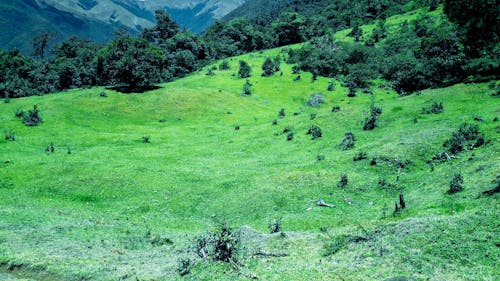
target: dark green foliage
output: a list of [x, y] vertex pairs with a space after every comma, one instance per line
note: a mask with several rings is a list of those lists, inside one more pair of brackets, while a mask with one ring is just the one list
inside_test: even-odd
[[247, 95], [247, 96], [252, 94], [252, 92], [251, 87], [253, 86], [248, 79], [247, 79], [243, 87], [243, 95]]
[[10, 103], [10, 98], [8, 94], [9, 93], [6, 93], [4, 99], [4, 103], [6, 104]]
[[149, 136], [146, 136], [142, 137], [142, 142], [145, 143], [150, 143], [151, 141], [151, 137]]
[[275, 118], [272, 122], [272, 125], [277, 125], [278, 123], [278, 122]]
[[290, 13], [286, 12], [281, 14], [279, 18], [272, 25], [276, 40], [276, 45], [281, 46], [298, 43], [303, 41], [304, 37], [305, 22], [305, 18], [300, 15], [296, 13]]
[[36, 126], [43, 122], [43, 121], [40, 115], [40, 112], [37, 106], [35, 105], [33, 108], [33, 110], [29, 110], [27, 113], [22, 116], [24, 125], [29, 126]]
[[377, 23], [376, 27], [373, 29], [371, 39], [376, 43], [377, 43], [381, 40], [386, 38], [387, 36], [387, 32], [385, 26], [385, 21], [379, 20]]
[[263, 65], [262, 66], [263, 73], [262, 76], [264, 77], [268, 77], [274, 75], [275, 71], [275, 67], [276, 69], [274, 62], [270, 58], [266, 58], [266, 59]]
[[159, 82], [161, 77], [165, 59], [161, 50], [156, 47], [149, 44], [146, 40], [127, 37], [112, 40], [105, 48], [101, 49], [98, 56], [97, 69], [97, 74], [101, 83], [116, 86], [126, 86], [129, 90], [134, 91], [149, 87]]
[[353, 27], [351, 31], [348, 35], [356, 39], [354, 40], [357, 42], [359, 42], [360, 41], [363, 34], [361, 28], [360, 30], [359, 22], [356, 22]]
[[404, 199], [403, 193], [400, 193], [399, 196], [399, 200], [401, 209], [405, 209], [406, 207], [406, 203]]
[[287, 141], [292, 141], [294, 137], [294, 133], [292, 132], [288, 132], [287, 137]]
[[312, 139], [316, 139], [322, 137], [322, 132], [320, 127], [316, 125], [312, 125], [308, 131], [307, 134], [311, 135], [312, 137]]
[[327, 88], [327, 91], [335, 91], [335, 81], [330, 81]]
[[25, 113], [23, 109], [17, 109], [15, 113], [15, 117], [21, 118], [22, 117], [26, 114]]
[[343, 150], [348, 150], [353, 148], [355, 144], [356, 139], [353, 133], [349, 132], [344, 133], [344, 137], [341, 142], [340, 147]]
[[495, 46], [500, 41], [500, 10], [498, 1], [494, 0], [477, 0], [473, 1], [465, 0], [446, 0], [444, 3], [444, 12], [450, 20], [456, 23], [465, 30], [466, 37], [464, 42], [466, 46], [467, 53], [471, 56], [476, 57], [480, 56], [483, 51]]
[[191, 259], [187, 258], [183, 258], [179, 260], [179, 262], [176, 272], [181, 276], [185, 276], [189, 274], [190, 274], [191, 270], [194, 265], [194, 261]]
[[106, 93], [107, 92], [102, 91], [104, 92], [100, 92], [99, 95], [101, 97], [108, 97]]
[[359, 152], [355, 157], [354, 155], [353, 161], [359, 161], [364, 160], [368, 158], [368, 156], [366, 152]]
[[247, 78], [251, 76], [251, 72], [252, 70], [250, 66], [249, 66], [247, 62], [242, 60], [242, 61], [239, 62], [239, 66], [238, 77], [241, 78]]
[[10, 141], [15, 141], [16, 139], [15, 133], [13, 131], [9, 130], [10, 131], [6, 131], [5, 134], [5, 140]]
[[215, 74], [212, 69], [209, 69], [206, 74], [208, 76], [214, 76]]
[[285, 116], [285, 110], [283, 107], [279, 112], [279, 116], [280, 118], [284, 118]]
[[321, 93], [314, 93], [316, 94], [311, 94], [307, 102], [306, 101], [306, 105], [312, 107], [316, 107], [320, 106], [320, 105], [325, 103], [324, 95]]
[[341, 188], [345, 188], [348, 184], [348, 176], [345, 174], [341, 174], [339, 182], [338, 181], [337, 187]]
[[492, 181], [494, 185], [495, 183], [495, 187], [493, 188], [482, 192], [483, 195], [490, 196], [497, 193], [500, 193], [500, 176], [498, 176]]
[[282, 219], [280, 218], [273, 221], [269, 222], [268, 228], [271, 234], [272, 233], [277, 233], [282, 231]]
[[229, 62], [227, 60], [223, 60], [219, 66], [219, 70], [229, 70], [230, 68]]
[[438, 114], [443, 112], [444, 110], [444, 108], [442, 102], [436, 103], [438, 102], [434, 102], [431, 106], [422, 108], [422, 113], [427, 114]]
[[331, 111], [333, 112], [337, 112], [340, 111], [340, 106], [333, 106]]
[[453, 194], [459, 192], [463, 190], [463, 183], [464, 181], [462, 175], [459, 173], [458, 173], [454, 175], [452, 180], [450, 182], [448, 194]]
[[372, 94], [371, 99], [370, 110], [369, 114], [365, 119], [364, 123], [363, 130], [372, 130], [377, 126], [378, 116], [383, 113], [382, 112], [382, 108], [375, 106], [374, 100], [374, 96]]
[[485, 142], [483, 134], [479, 130], [478, 125], [467, 123], [465, 123], [460, 126], [458, 130], [453, 133], [451, 138], [445, 141], [443, 145], [445, 147], [453, 154], [456, 154], [465, 150], [470, 150], [482, 146]]
[[301, 76], [299, 75], [293, 79], [295, 80], [293, 81], [300, 81], [301, 80]]
[[300, 74], [300, 66], [296, 65], [295, 64], [292, 68], [292, 74]]
[[53, 153], [55, 152], [55, 148], [53, 143], [51, 141], [50, 145], [49, 145], [45, 148], [45, 152], [48, 153]]

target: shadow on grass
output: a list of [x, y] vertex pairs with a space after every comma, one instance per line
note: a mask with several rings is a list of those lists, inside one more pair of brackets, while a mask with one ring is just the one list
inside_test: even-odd
[[112, 90], [125, 94], [140, 94], [149, 91], [156, 90], [161, 88], [163, 87], [157, 86], [153, 86], [137, 87], [119, 86], [115, 86], [113, 87], [109, 87], [105, 89]]

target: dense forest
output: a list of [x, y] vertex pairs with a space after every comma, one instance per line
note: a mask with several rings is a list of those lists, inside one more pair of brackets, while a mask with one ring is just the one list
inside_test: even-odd
[[[496, 1], [476, 1], [450, 0], [443, 3], [438, 0], [420, 1], [389, 0], [359, 1], [336, 0], [327, 5], [327, 1], [274, 1], [267, 12], [260, 14], [249, 8], [246, 14], [236, 11], [241, 17], [217, 23], [199, 36], [180, 28], [165, 11], [156, 11], [156, 26], [142, 30], [139, 36], [133, 37], [124, 30], [116, 34], [114, 39], [106, 44], [100, 44], [84, 39], [71, 37], [56, 45], [51, 45], [54, 34], [48, 31], [39, 34], [33, 39], [31, 56], [27, 57], [17, 50], [0, 51], [0, 97], [13, 98], [45, 94], [67, 89], [99, 85], [116, 86], [127, 91], [140, 91], [162, 81], [170, 81], [197, 70], [214, 60], [259, 50], [309, 41], [299, 50], [290, 50], [289, 62], [297, 64], [297, 68], [328, 77], [341, 77], [353, 96], [357, 89], [366, 88], [371, 80], [381, 77], [387, 79], [398, 93], [407, 94], [423, 89], [462, 81], [468, 77], [487, 79], [498, 77], [500, 63], [498, 30], [500, 14]], [[419, 18], [403, 22], [397, 27], [386, 27], [385, 20], [388, 16], [420, 8], [432, 11], [438, 9], [442, 3], [445, 16]], [[349, 35], [353, 38], [353, 42], [337, 42], [332, 33], [347, 28], [353, 28]], [[372, 32], [365, 32], [359, 27], [364, 24], [373, 24]], [[254, 10], [264, 3], [250, 1]]]

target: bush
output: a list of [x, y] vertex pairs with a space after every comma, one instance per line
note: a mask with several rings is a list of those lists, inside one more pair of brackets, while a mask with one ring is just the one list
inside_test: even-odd
[[219, 66], [219, 70], [229, 70], [230, 68], [229, 62], [227, 60], [223, 60]]
[[344, 135], [344, 137], [341, 142], [340, 147], [343, 150], [348, 150], [353, 148], [355, 144], [355, 139], [356, 141], [354, 134], [350, 132], [346, 132]]
[[35, 105], [33, 108], [33, 110], [29, 110], [27, 113], [22, 115], [23, 121], [23, 123], [27, 126], [36, 126], [43, 122], [43, 121], [40, 115], [40, 112], [37, 106]]
[[367, 153], [363, 152], [359, 152], [355, 157], [354, 155], [353, 161], [359, 161], [367, 159], [368, 157]]
[[247, 96], [252, 94], [251, 87], [253, 86], [248, 79], [247, 79], [243, 87], [243, 95], [247, 95]]
[[142, 142], [145, 143], [150, 143], [151, 141], [151, 140], [150, 136], [146, 136], [142, 137]]
[[12, 131], [6, 131], [5, 134], [5, 140], [10, 141], [14, 141], [16, 140], [15, 133]]
[[197, 239], [195, 246], [195, 251], [200, 257], [205, 258], [209, 257], [213, 260], [231, 263], [238, 263], [238, 255], [241, 250], [241, 240], [240, 233], [231, 228], [226, 221], [215, 221], [215, 230], [212, 232]]
[[20, 118], [24, 116], [25, 113], [24, 110], [21, 109], [17, 109], [15, 113], [15, 117], [16, 117]]
[[246, 61], [240, 61], [239, 63], [240, 65], [238, 73], [238, 77], [241, 78], [247, 78], [251, 76], [251, 68]]
[[378, 116], [383, 113], [382, 112], [382, 108], [375, 106], [374, 101], [374, 97], [375, 96], [371, 95], [371, 99], [370, 110], [369, 116], [366, 117], [364, 123], [363, 130], [372, 130], [377, 126]]
[[442, 102], [436, 103], [438, 102], [434, 102], [430, 107], [426, 107], [422, 108], [422, 113], [427, 114], [438, 114], [443, 112], [444, 110], [444, 108]]
[[262, 66], [263, 73], [262, 76], [265, 77], [273, 76], [276, 71], [276, 68], [280, 69], [279, 68], [279, 66], [277, 67], [276, 66], [272, 59], [268, 58], [267, 58]]
[[325, 103], [324, 96], [323, 94], [319, 93], [314, 93], [316, 94], [311, 94], [309, 99], [306, 103], [306, 105], [312, 107], [316, 107], [320, 105]]
[[316, 139], [322, 137], [322, 132], [320, 127], [316, 125], [312, 125], [308, 131], [307, 134], [312, 135], [312, 139]]
[[465, 150], [469, 149], [473, 149], [479, 147], [483, 145], [485, 141], [483, 134], [479, 130], [478, 126], [474, 124], [465, 123], [460, 126], [458, 130], [453, 133], [451, 138], [447, 140], [442, 145], [447, 148], [452, 154], [456, 154]]
[[327, 88], [327, 91], [335, 91], [335, 83], [334, 81], [330, 81]]
[[209, 69], [206, 74], [208, 76], [214, 76], [215, 74], [213, 70], [211, 69]]
[[294, 137], [294, 133], [293, 132], [289, 132], [287, 135], [287, 141], [292, 141]]
[[300, 81], [301, 80], [301, 76], [299, 75], [293, 79], [295, 80], [293, 81]]
[[102, 97], [108, 97], [106, 93], [107, 92], [102, 91], [104, 92], [100, 92], [99, 96]]
[[276, 220], [269, 223], [268, 228], [271, 234], [272, 233], [277, 233], [281, 231], [282, 229], [282, 219], [280, 218], [278, 219], [276, 219]]
[[177, 271], [180, 276], [185, 276], [191, 273], [191, 269], [194, 265], [194, 261], [188, 258], [184, 258], [179, 260], [179, 264], [177, 268]]
[[333, 112], [337, 112], [340, 111], [340, 106], [333, 106], [331, 111]]
[[453, 178], [450, 182], [450, 188], [448, 192], [449, 194], [453, 194], [459, 192], [463, 190], [463, 185], [462, 187], [463, 182], [463, 178], [461, 174], [460, 173], [456, 173]]
[[283, 107], [279, 112], [279, 117], [281, 118], [285, 117], [285, 110]]
[[337, 185], [340, 188], [345, 188], [348, 184], [348, 176], [345, 174], [341, 174], [341, 175], [340, 179]]

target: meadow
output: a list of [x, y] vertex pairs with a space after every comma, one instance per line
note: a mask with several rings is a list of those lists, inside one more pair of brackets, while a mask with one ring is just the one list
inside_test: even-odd
[[[334, 79], [334, 91], [326, 91], [331, 79], [322, 77], [313, 82], [310, 73], [303, 72], [298, 82], [290, 64], [281, 63], [281, 71], [270, 77], [261, 77], [261, 65], [267, 57], [286, 56], [281, 48], [228, 59], [230, 70], [213, 70], [213, 76], [205, 75], [217, 62], [187, 77], [161, 85], [160, 89], [138, 94], [123, 94], [104, 88], [77, 89], [45, 96], [14, 99], [0, 105], [0, 132], [14, 132], [16, 141], [0, 140], [0, 279], [67, 280], [231, 280], [257, 277], [262, 280], [498, 280], [500, 251], [498, 194], [485, 197], [481, 192], [494, 187], [500, 171], [499, 128], [500, 103], [486, 83], [457, 84], [446, 88], [430, 89], [407, 96], [399, 96], [383, 81], [377, 81], [372, 89], [375, 105], [382, 108], [377, 127], [371, 131], [363, 131], [363, 122], [370, 109], [371, 94], [359, 91], [354, 99], [346, 96], [348, 90]], [[177, 271], [180, 259], [191, 254], [188, 250], [197, 236], [212, 230], [214, 217], [226, 220], [233, 228], [242, 230], [242, 244], [245, 248], [240, 269], [224, 263], [204, 260], [195, 264], [188, 275], [181, 277]], [[451, 161], [429, 165], [428, 160], [444, 149], [442, 145], [464, 121], [478, 125], [486, 140], [485, 146], [461, 153]], [[17, 109], [30, 110], [35, 104], [40, 110], [44, 122], [35, 127], [25, 127], [15, 113]], [[244, 80], [237, 77], [239, 59], [247, 61], [253, 69], [251, 95], [242, 95]], [[447, 194], [453, 174], [462, 173], [464, 190], [455, 194]], [[353, 149], [341, 150], [340, 144], [346, 132], [352, 132], [357, 138]], [[325, 102], [316, 107], [306, 106], [311, 94], [322, 93]], [[441, 102], [445, 110], [439, 114], [423, 114], [422, 109]], [[268, 224], [281, 218], [282, 233], [269, 234]], [[307, 132], [312, 125], [320, 126], [323, 136], [314, 140]], [[262, 250], [287, 254], [282, 257], [260, 257], [254, 254]], [[393, 213], [400, 193], [404, 194], [406, 209]], [[348, 175], [348, 184], [341, 188], [338, 184], [342, 174]], [[315, 205], [320, 200], [335, 205], [332, 209]], [[361, 152], [366, 153], [368, 159], [352, 161]], [[287, 140], [286, 128], [294, 133], [292, 140]], [[340, 107], [340, 111], [332, 112], [334, 106]], [[285, 117], [278, 116], [284, 107]]]

